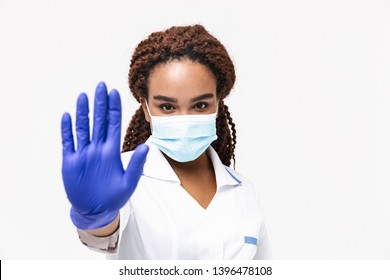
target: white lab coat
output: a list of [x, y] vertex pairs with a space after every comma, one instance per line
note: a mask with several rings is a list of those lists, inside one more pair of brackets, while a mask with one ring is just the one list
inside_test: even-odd
[[[210, 146], [207, 151], [212, 161], [216, 175], [217, 191], [207, 209], [202, 208], [184, 189], [175, 173], [159, 149], [148, 140], [146, 143], [150, 148], [141, 178], [136, 189], [128, 203], [120, 210], [120, 227], [117, 253], [106, 256], [110, 259], [195, 259], [270, 259], [271, 256], [264, 218], [259, 203], [259, 198], [256, 189], [249, 181], [232, 169], [223, 165], [214, 149]], [[126, 167], [133, 152], [123, 153], [122, 160]]]

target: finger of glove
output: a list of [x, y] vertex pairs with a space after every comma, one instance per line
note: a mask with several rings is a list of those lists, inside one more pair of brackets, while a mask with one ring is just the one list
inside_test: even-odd
[[64, 113], [62, 117], [61, 124], [62, 145], [63, 147], [63, 157], [67, 156], [69, 154], [74, 153], [74, 143], [72, 129], [71, 117], [68, 113]]
[[135, 188], [143, 172], [143, 168], [146, 161], [146, 158], [149, 151], [149, 147], [145, 144], [140, 144], [135, 150], [127, 167], [124, 177], [128, 191], [134, 191]]
[[94, 104], [94, 116], [93, 131], [92, 142], [99, 143], [105, 141], [106, 135], [107, 125], [108, 101], [107, 88], [104, 82], [100, 82], [96, 87]]
[[87, 94], [83, 93], [79, 95], [77, 102], [76, 123], [77, 146], [77, 150], [81, 150], [90, 143], [89, 115], [88, 117], [89, 111], [88, 99]]
[[118, 150], [118, 155], [119, 157], [120, 145], [121, 123], [121, 102], [119, 93], [118, 93], [115, 89], [110, 92], [108, 101], [109, 105], [108, 114], [108, 120], [107, 137], [106, 141], [111, 141], [112, 146], [117, 152]]

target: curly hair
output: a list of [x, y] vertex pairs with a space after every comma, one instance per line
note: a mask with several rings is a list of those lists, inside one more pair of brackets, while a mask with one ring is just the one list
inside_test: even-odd
[[[168, 29], [150, 34], [147, 39], [141, 41], [135, 50], [132, 57], [128, 77], [129, 86], [132, 93], [136, 100], [140, 103], [140, 98], [148, 99], [148, 78], [156, 65], [162, 63], [166, 63], [175, 59], [187, 58], [195, 62], [201, 63], [209, 68], [216, 78], [217, 84], [217, 96], [219, 100], [217, 122], [216, 120], [218, 138], [211, 144], [218, 154], [222, 162], [227, 166], [231, 166], [231, 159], [235, 164], [236, 129], [229, 111], [223, 100], [230, 92], [235, 82], [235, 71], [233, 63], [222, 43], [208, 32], [202, 25], [194, 25], [190, 26], [174, 26]], [[150, 126], [146, 119], [141, 105], [136, 111], [131, 120], [127, 129], [122, 148], [122, 152], [133, 150], [138, 145], [145, 142], [151, 134]]]

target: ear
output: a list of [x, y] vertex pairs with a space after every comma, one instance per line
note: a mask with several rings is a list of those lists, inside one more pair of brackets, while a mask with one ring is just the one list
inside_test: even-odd
[[146, 106], [146, 102], [147, 102], [145, 98], [140, 98], [141, 105], [145, 116], [145, 120], [150, 123], [150, 116]]

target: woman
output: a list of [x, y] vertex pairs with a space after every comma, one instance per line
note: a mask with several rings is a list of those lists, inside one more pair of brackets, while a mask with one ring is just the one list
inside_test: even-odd
[[[268, 259], [270, 255], [267, 235], [255, 187], [241, 175], [229, 167], [235, 159], [236, 130], [228, 109], [223, 100], [230, 93], [235, 81], [234, 66], [224, 46], [201, 25], [173, 27], [164, 31], [153, 33], [138, 45], [132, 57], [129, 74], [129, 84], [134, 97], [141, 104], [129, 124], [122, 148], [122, 160], [120, 152], [121, 105], [118, 91], [112, 90], [108, 95], [105, 83], [100, 83], [96, 90], [94, 112], [94, 125], [91, 141], [89, 135], [88, 100], [85, 94], [80, 95], [77, 102], [76, 125], [78, 148], [75, 152], [70, 115], [65, 112], [62, 121], [63, 155], [63, 179], [68, 198], [72, 204], [71, 218], [77, 228], [81, 241], [92, 249], [109, 253], [113, 259]], [[128, 163], [127, 170], [123, 169], [122, 162]]]

